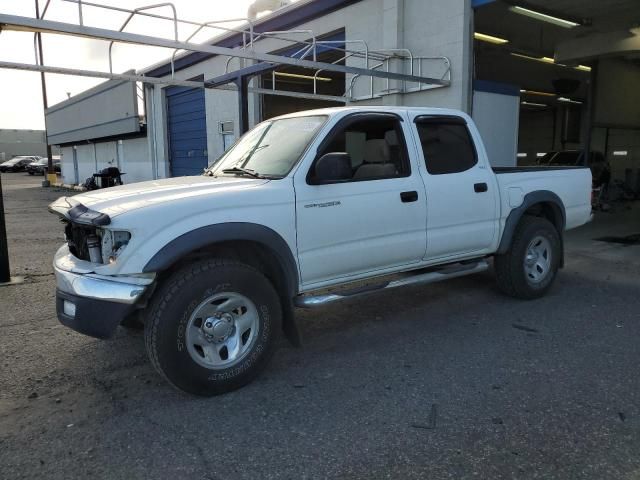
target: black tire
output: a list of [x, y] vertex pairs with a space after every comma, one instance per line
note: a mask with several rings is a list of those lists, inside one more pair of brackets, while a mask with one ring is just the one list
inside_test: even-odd
[[[148, 355], [155, 368], [172, 386], [189, 393], [205, 396], [222, 394], [244, 386], [255, 378], [267, 364], [275, 350], [282, 323], [282, 310], [277, 292], [269, 280], [255, 268], [232, 260], [214, 259], [200, 261], [188, 265], [172, 274], [155, 293], [145, 322], [145, 342]], [[244, 296], [256, 306], [258, 320], [257, 336], [244, 356], [238, 359], [238, 363], [223, 369], [206, 368], [195, 361], [186, 344], [189, 319], [198, 306], [220, 292], [230, 292]]]
[[[561, 242], [560, 235], [555, 227], [551, 222], [544, 218], [525, 215], [521, 220], [515, 232], [510, 249], [504, 254], [495, 256], [494, 265], [498, 286], [502, 292], [510, 296], [523, 299], [534, 299], [545, 295], [555, 280], [560, 263], [561, 255]], [[528, 246], [537, 238], [543, 238], [548, 241], [550, 248], [550, 267], [544, 277], [538, 281], [533, 281], [526, 271], [525, 264]]]
[[31, 171], [27, 172], [29, 173], [29, 175], [33, 176], [34, 174], [35, 173]]

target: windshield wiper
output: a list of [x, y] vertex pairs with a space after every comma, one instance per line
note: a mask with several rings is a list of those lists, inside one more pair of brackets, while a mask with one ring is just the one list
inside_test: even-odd
[[223, 173], [240, 174], [245, 174], [255, 178], [263, 178], [261, 175], [253, 170], [244, 168], [242, 167], [236, 167], [238, 166], [230, 168], [224, 169], [222, 171]]

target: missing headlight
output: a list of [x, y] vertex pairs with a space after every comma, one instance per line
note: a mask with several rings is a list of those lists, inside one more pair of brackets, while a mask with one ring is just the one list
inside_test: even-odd
[[102, 259], [104, 264], [110, 264], [114, 262], [117, 257], [126, 246], [131, 238], [131, 234], [126, 231], [113, 231], [105, 229], [101, 230], [102, 236]]

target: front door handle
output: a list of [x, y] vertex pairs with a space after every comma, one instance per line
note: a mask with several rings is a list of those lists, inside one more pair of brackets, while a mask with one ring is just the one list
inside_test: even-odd
[[486, 183], [482, 182], [484, 183], [475, 183], [474, 186], [474, 191], [477, 193], [487, 192], [488, 191], [488, 187]]
[[401, 201], [404, 203], [414, 202], [418, 200], [418, 192], [416, 191], [408, 191], [406, 192], [401, 192], [400, 195]]

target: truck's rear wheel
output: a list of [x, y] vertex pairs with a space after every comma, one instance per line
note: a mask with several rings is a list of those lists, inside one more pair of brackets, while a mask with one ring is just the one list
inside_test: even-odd
[[561, 243], [559, 233], [552, 223], [544, 218], [529, 216], [524, 216], [517, 228], [509, 251], [504, 254], [495, 256], [494, 264], [498, 286], [504, 293], [518, 298], [529, 299], [538, 298], [544, 295], [551, 286], [556, 277], [560, 262], [561, 250]]
[[278, 295], [269, 280], [257, 270], [245, 264], [226, 260], [205, 260], [189, 265], [170, 276], [155, 294], [145, 326], [145, 342], [149, 356], [155, 368], [174, 386], [189, 393], [208, 396], [224, 393], [238, 388], [250, 382], [264, 367], [273, 353], [281, 327], [282, 315]]

